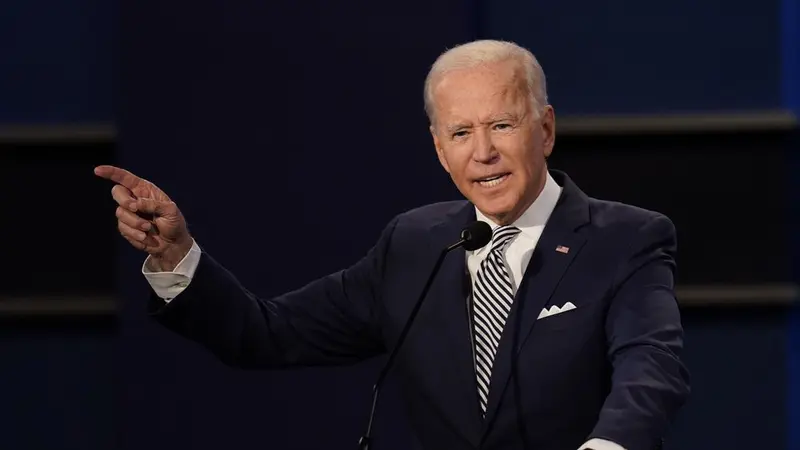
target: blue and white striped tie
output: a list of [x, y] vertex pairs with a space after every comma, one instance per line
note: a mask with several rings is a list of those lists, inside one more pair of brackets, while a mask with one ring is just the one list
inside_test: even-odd
[[520, 231], [517, 227], [510, 226], [497, 227], [493, 233], [490, 252], [481, 264], [473, 284], [474, 316], [474, 326], [478, 390], [481, 409], [486, 412], [493, 362], [514, 297], [514, 291], [511, 278], [506, 267], [504, 255], [505, 248]]

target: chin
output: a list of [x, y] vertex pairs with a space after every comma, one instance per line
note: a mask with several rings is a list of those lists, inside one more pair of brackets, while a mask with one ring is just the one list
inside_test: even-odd
[[484, 214], [496, 221], [499, 219], [512, 213], [513, 209], [513, 203], [505, 202], [492, 201], [490, 202], [485, 202], [476, 204], [483, 214]]
[[489, 189], [484, 189], [471, 183], [467, 186], [461, 186], [467, 189], [461, 189], [462, 193], [485, 215], [496, 221], [497, 219], [507, 215], [513, 213], [520, 200], [517, 189], [514, 189], [515, 186], [505, 186], [501, 188]]

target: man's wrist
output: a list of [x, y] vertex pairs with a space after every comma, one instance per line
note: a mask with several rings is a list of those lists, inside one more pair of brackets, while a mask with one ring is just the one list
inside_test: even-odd
[[149, 269], [155, 272], [172, 272], [186, 256], [192, 248], [193, 244], [193, 240], [190, 237], [178, 243], [172, 244], [164, 252], [157, 254], [152, 254], [148, 262]]

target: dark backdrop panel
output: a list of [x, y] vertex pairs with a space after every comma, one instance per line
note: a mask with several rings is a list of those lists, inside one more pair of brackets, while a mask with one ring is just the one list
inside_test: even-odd
[[508, 39], [529, 47], [540, 60], [548, 77], [551, 100], [558, 112], [570, 114], [648, 113], [714, 110], [770, 109], [782, 107], [780, 0], [768, 0], [757, 4], [744, 0], [679, 0], [668, 2], [644, 2], [633, 0], [602, 2], [587, 0], [560, 2], [542, 2], [527, 0], [493, 0], [481, 2], [480, 33], [482, 37]]
[[103, 319], [99, 321], [66, 321], [26, 323], [4, 320], [0, 321], [0, 352], [3, 368], [0, 372], [0, 428], [3, 448], [18, 450], [66, 450], [70, 449], [105, 450], [115, 448], [116, 407], [113, 392], [115, 380], [112, 362], [114, 346], [112, 321]]
[[104, 0], [61, 1], [57, 0], [5, 0], [0, 18], [0, 110], [0, 122], [37, 122], [111, 121], [112, 117], [112, 52], [117, 32], [117, 2]]
[[[787, 378], [788, 390], [787, 400], [788, 404], [787, 412], [788, 418], [787, 423], [794, 425], [800, 423], [800, 305], [795, 305], [790, 316], [788, 347], [787, 356], [788, 354], [788, 374]], [[789, 450], [800, 450], [800, 428], [796, 426], [789, 426], [785, 432], [788, 434]]]
[[[800, 0], [783, 0], [782, 16], [783, 20], [783, 40], [782, 44], [784, 61], [783, 70], [784, 102], [796, 115], [800, 115]], [[793, 425], [800, 424], [800, 303], [797, 303], [790, 317], [788, 361], [788, 413], [789, 423]], [[792, 155], [788, 168], [793, 175], [793, 181], [790, 200], [787, 208], [791, 213], [793, 232], [789, 235], [793, 250], [794, 280], [800, 280], [800, 234], [796, 232], [800, 227], [800, 210], [796, 207], [800, 201], [800, 179], [797, 175], [800, 171], [800, 158], [797, 153], [800, 148], [800, 132], [791, 145]], [[790, 450], [800, 450], [800, 427], [794, 426], [788, 428]]]
[[[266, 296], [281, 293], [352, 263], [370, 247], [387, 221], [395, 214], [422, 203], [455, 197], [448, 178], [436, 160], [423, 111], [422, 86], [428, 67], [443, 48], [474, 38], [470, 13], [460, 1], [394, 3], [390, 9], [379, 2], [359, 1], [341, 2], [317, 1], [161, 2], [150, 0], [124, 4], [121, 83], [124, 102], [120, 110], [121, 164], [160, 184], [182, 207], [200, 244], [236, 273], [251, 290]], [[249, 373], [226, 368], [195, 346], [166, 333], [144, 317], [145, 281], [139, 272], [143, 256], [126, 247], [120, 262], [120, 284], [125, 300], [122, 333], [125, 349], [119, 363], [127, 377], [120, 398], [125, 449], [219, 448], [260, 449], [354, 448], [367, 417], [376, 361], [362, 367]], [[408, 437], [403, 434], [403, 416], [390, 390], [380, 416], [382, 448], [407, 449]]]
[[751, 449], [778, 450], [787, 449], [787, 431], [791, 423], [785, 415], [787, 374], [786, 358], [787, 344], [787, 309], [773, 307], [683, 308], [682, 317], [686, 331], [684, 359], [692, 375], [692, 393], [667, 440], [666, 450], [737, 449]]
[[[5, 270], [0, 287], [0, 296], [13, 296], [111, 294], [114, 289], [114, 266], [107, 261], [113, 261], [116, 228], [109, 185], [93, 176], [93, 169], [97, 164], [114, 162], [114, 143], [81, 143], [61, 144], [53, 142], [33, 144], [0, 143], [0, 191], [2, 195], [2, 206], [8, 219], [0, 221], [0, 234], [12, 242], [1, 250], [5, 259], [13, 263]], [[103, 208], [112, 207], [110, 216]]]
[[791, 195], [791, 173], [788, 169], [792, 137], [790, 133], [727, 133], [723, 134], [690, 134], [590, 137], [560, 137], [550, 161], [551, 167], [567, 171], [590, 195], [624, 202], [664, 213], [675, 222], [678, 235], [678, 283], [685, 284], [731, 283], [742, 284], [793, 282], [791, 247], [780, 243], [784, 236], [790, 236], [793, 231], [787, 206]]

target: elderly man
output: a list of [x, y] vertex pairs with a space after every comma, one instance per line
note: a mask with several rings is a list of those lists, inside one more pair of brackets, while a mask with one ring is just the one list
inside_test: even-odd
[[424, 85], [424, 98], [434, 145], [440, 162], [467, 200], [432, 204], [400, 214], [388, 224], [374, 247], [356, 264], [271, 300], [254, 296], [194, 241], [177, 206], [158, 187], [118, 167], [100, 166], [95, 173], [117, 183], [113, 188], [120, 233], [135, 247], [149, 254], [142, 268], [154, 291], [148, 310], [163, 326], [199, 343], [232, 367], [261, 368], [352, 363], [392, 350], [441, 250], [458, 239], [461, 229], [476, 220], [488, 223], [494, 232], [490, 244], [476, 250], [457, 249], [446, 257], [397, 359], [396, 371], [404, 380], [412, 427], [421, 446], [428, 449], [655, 450], [688, 394], [688, 374], [681, 361], [682, 327], [673, 289], [676, 243], [674, 225], [663, 215], [626, 205], [587, 197], [565, 174], [546, 167], [555, 139], [554, 111], [547, 101], [544, 73], [532, 54], [513, 43], [480, 40], [451, 49], [437, 58]]

